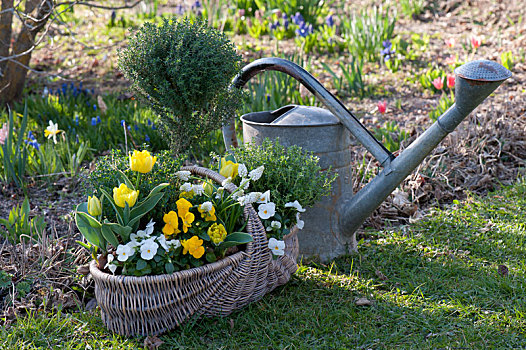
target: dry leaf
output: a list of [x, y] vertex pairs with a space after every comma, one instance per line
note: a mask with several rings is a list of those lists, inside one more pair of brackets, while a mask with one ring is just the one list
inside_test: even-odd
[[105, 114], [107, 110], [107, 106], [102, 98], [103, 97], [99, 95], [97, 98], [97, 102], [100, 110], [102, 114]]
[[380, 270], [376, 270], [375, 273], [378, 278], [383, 281], [387, 280], [387, 278]]
[[164, 342], [159, 338], [156, 336], [147, 336], [144, 341], [144, 342], [143, 346], [149, 350], [155, 350], [159, 348]]
[[368, 306], [372, 305], [372, 301], [371, 301], [366, 298], [362, 297], [362, 298], [357, 299], [355, 303], [358, 306]]
[[498, 273], [503, 276], [507, 276], [509, 272], [509, 270], [507, 266], [503, 265], [499, 265], [498, 268]]

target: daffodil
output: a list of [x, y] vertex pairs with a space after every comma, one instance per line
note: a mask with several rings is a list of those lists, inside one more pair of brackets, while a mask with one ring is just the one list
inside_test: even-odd
[[225, 227], [221, 224], [214, 223], [209, 227], [208, 232], [207, 230], [208, 235], [214, 244], [217, 245], [222, 242], [223, 242], [227, 235], [227, 233]]
[[151, 171], [158, 157], [152, 157], [148, 151], [144, 150], [140, 152], [136, 150], [134, 150], [132, 155], [131, 153], [129, 157], [130, 167], [132, 171], [136, 171], [142, 173], [147, 173]]
[[202, 246], [203, 242], [203, 240], [198, 238], [197, 236], [192, 236], [190, 239], [181, 241], [181, 245], [183, 246], [183, 254], [187, 254], [189, 252], [194, 258], [198, 259], [202, 257], [205, 251], [204, 247]]
[[165, 237], [168, 237], [174, 234], [176, 234], [176, 235], [181, 232], [178, 228], [178, 216], [176, 212], [172, 211], [171, 211], [163, 216], [163, 221], [165, 222], [165, 226], [163, 227], [162, 232], [164, 233]]
[[216, 221], [217, 219], [215, 213], [215, 209], [211, 202], [208, 201], [203, 203], [198, 207], [198, 211], [201, 213], [201, 217], [205, 219], [205, 221]]
[[113, 198], [117, 206], [124, 208], [127, 202], [129, 207], [133, 207], [136, 202], [138, 197], [139, 191], [135, 191], [129, 188], [124, 183], [117, 187], [113, 188]]
[[50, 120], [49, 123], [49, 125], [44, 132], [45, 137], [46, 137], [49, 139], [53, 138], [53, 140], [55, 144], [57, 143], [56, 136], [58, 134], [63, 131], [58, 129], [58, 124]]
[[88, 212], [90, 215], [95, 217], [101, 215], [102, 211], [101, 204], [100, 200], [95, 196], [91, 197], [92, 196], [88, 196], [88, 200], [87, 204]]
[[238, 168], [239, 164], [231, 161], [226, 161], [225, 158], [221, 158], [221, 168], [219, 172], [222, 175], [227, 178], [230, 177], [233, 179], [238, 175]]

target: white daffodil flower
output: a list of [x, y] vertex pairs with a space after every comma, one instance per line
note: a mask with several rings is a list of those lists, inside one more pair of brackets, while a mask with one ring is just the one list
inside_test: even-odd
[[188, 181], [191, 174], [191, 172], [189, 171], [178, 171], [174, 174], [181, 180], [184, 181]]
[[49, 125], [44, 132], [45, 136], [49, 139], [53, 138], [53, 140], [55, 144], [57, 143], [56, 136], [56, 135], [62, 131], [58, 129], [58, 123], [52, 123], [54, 122], [50, 120], [49, 123]]
[[238, 165], [238, 175], [244, 178], [248, 175], [248, 171], [246, 165], [241, 163], [239, 164]]
[[304, 221], [302, 220], [300, 220], [300, 213], [298, 213], [300, 212], [296, 213], [296, 221], [297, 219], [296, 225], [300, 230], [303, 229], [304, 225]]
[[249, 173], [249, 178], [254, 181], [257, 181], [262, 175], [264, 170], [264, 166], [261, 166], [253, 170]]
[[145, 260], [150, 260], [156, 255], [159, 245], [153, 240], [155, 239], [147, 239], [142, 245], [140, 249], [141, 249], [141, 258]]
[[290, 207], [294, 208], [299, 212], [304, 212], [306, 211], [296, 199], [294, 202], [290, 202], [285, 204], [285, 207]]
[[262, 204], [259, 205], [258, 210], [258, 214], [261, 219], [267, 219], [275, 215], [275, 204], [271, 202], [268, 203]]
[[284, 255], [285, 243], [284, 241], [278, 240], [273, 237], [271, 238], [270, 238], [268, 243], [268, 247], [271, 251], [273, 255], [280, 256]]
[[127, 245], [119, 245], [116, 252], [118, 256], [118, 260], [122, 262], [127, 261], [127, 259], [133, 255], [135, 250]]
[[258, 200], [257, 203], [266, 203], [270, 202], [270, 190], [268, 190], [262, 194]]

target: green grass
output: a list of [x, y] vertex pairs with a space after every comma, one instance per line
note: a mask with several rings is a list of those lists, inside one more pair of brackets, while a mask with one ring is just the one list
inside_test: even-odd
[[[445, 210], [436, 210], [425, 220], [410, 226], [378, 232], [369, 232], [369, 239], [361, 242], [358, 254], [340, 258], [329, 265], [302, 265], [289, 283], [266, 296], [260, 301], [228, 317], [192, 320], [160, 338], [165, 342], [161, 349], [257, 348], [318, 349], [350, 348], [355, 349], [426, 349], [449, 348], [478, 349], [526, 348], [526, 244], [526, 181], [521, 182], [482, 198], [472, 197]], [[111, 335], [101, 326], [99, 318], [86, 313], [62, 314], [22, 318], [8, 329], [0, 330], [4, 348], [87, 348], [127, 348], [142, 347], [143, 338], [126, 339]], [[372, 300], [371, 306], [356, 306], [356, 300], [362, 297]], [[505, 277], [497, 272], [499, 264], [507, 266], [510, 273]]]

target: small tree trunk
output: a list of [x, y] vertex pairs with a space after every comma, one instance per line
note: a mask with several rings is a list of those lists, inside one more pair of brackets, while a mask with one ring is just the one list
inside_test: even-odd
[[46, 24], [55, 5], [53, 0], [41, 0], [36, 15], [33, 20], [30, 15], [40, 0], [30, 0], [26, 2], [25, 12], [28, 16], [20, 31], [11, 51], [11, 55], [16, 55], [28, 51], [30, 52], [7, 61], [0, 83], [0, 102], [3, 104], [8, 104], [21, 97], [24, 86], [27, 73], [27, 67], [30, 61], [32, 52], [35, 42], [35, 38], [38, 33]]
[[[0, 58], [7, 57], [9, 54], [11, 43], [12, 23], [13, 11], [9, 10], [14, 8], [13, 7], [14, 0], [2, 0], [0, 10], [1, 11], [0, 18]], [[0, 64], [0, 77], [2, 76], [8, 61], [2, 61]]]

